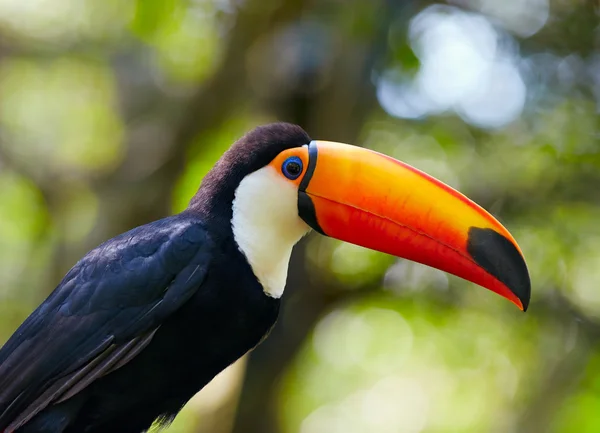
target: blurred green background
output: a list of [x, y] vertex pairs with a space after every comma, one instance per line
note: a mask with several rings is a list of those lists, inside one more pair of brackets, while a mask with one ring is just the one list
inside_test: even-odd
[[353, 143], [386, 152], [455, 186], [497, 216], [518, 239], [530, 267], [534, 295], [526, 315], [496, 295], [439, 271], [313, 235], [300, 242], [292, 259], [282, 315], [269, 340], [221, 375], [183, 409], [168, 433], [313, 433], [600, 432], [600, 7], [595, 0], [394, 0], [0, 0], [0, 342], [4, 341], [86, 251], [116, 234], [183, 209], [209, 168], [237, 137], [256, 125], [278, 120], [299, 123], [315, 138]]

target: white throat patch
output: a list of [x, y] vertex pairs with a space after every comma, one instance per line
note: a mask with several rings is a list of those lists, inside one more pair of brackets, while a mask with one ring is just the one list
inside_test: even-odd
[[266, 166], [244, 178], [236, 190], [233, 205], [232, 227], [234, 238], [239, 248], [247, 259], [266, 294], [274, 298], [281, 298], [286, 282], [289, 262], [293, 246], [311, 229], [299, 216], [297, 204], [298, 190], [294, 184], [285, 180], [272, 166]]

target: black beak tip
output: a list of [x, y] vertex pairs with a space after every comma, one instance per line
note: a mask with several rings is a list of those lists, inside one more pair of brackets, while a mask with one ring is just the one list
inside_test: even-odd
[[527, 312], [529, 305], [530, 299], [530, 295], [529, 295], [525, 298], [519, 298], [522, 304], [523, 308], [522, 312]]
[[489, 228], [470, 227], [468, 234], [467, 250], [476, 263], [508, 287], [522, 303], [523, 311], [527, 311], [529, 305], [531, 293], [531, 284], [527, 266], [523, 257], [519, 251], [511, 241], [499, 233]]

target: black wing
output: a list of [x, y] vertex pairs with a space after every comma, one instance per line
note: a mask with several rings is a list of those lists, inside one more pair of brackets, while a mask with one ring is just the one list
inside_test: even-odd
[[177, 215], [135, 229], [110, 240], [90, 252], [74, 266], [55, 290], [24, 322], [0, 351], [0, 431], [18, 428], [49, 404], [62, 401], [77, 393], [95, 379], [111, 372], [128, 362], [147, 345], [162, 322], [180, 307], [193, 295], [203, 282], [211, 259], [212, 243], [198, 220], [188, 216]]

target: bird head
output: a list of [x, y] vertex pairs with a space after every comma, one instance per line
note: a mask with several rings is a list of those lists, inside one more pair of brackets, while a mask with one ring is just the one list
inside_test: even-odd
[[530, 300], [530, 279], [523, 255], [514, 238], [496, 218], [459, 192], [438, 180], [394, 158], [360, 147], [328, 141], [313, 140], [298, 126], [279, 123], [256, 128], [235, 143], [206, 177], [192, 205], [215, 208], [227, 202], [233, 236], [267, 292], [273, 296], [280, 296], [284, 286], [292, 246], [311, 229], [323, 235], [427, 265], [455, 275], [495, 292], [511, 301], [525, 311]]

